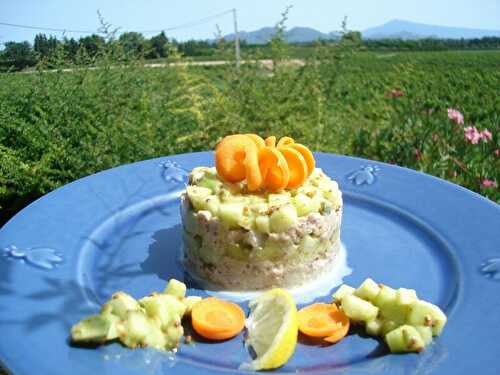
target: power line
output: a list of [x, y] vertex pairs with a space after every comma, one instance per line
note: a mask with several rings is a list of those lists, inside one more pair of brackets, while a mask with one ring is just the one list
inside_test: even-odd
[[40, 30], [45, 31], [65, 32], [72, 33], [88, 33], [93, 34], [91, 33], [96, 33], [96, 31], [80, 30], [63, 29], [53, 28], [41, 27], [26, 25], [14, 24], [2, 22], [0, 22], [0, 25], [8, 26], [13, 27], [28, 29]]
[[138, 32], [145, 33], [153, 33], [165, 31], [170, 31], [179, 29], [192, 27], [200, 25], [208, 22], [211, 20], [219, 17], [233, 12], [232, 8], [231, 10], [227, 10], [223, 12], [210, 16], [193, 21], [179, 25], [167, 28], [156, 30], [146, 30], [140, 31]]
[[[176, 26], [155, 30], [141, 30], [136, 32], [143, 33], [153, 33], [165, 31], [171, 31], [179, 29], [194, 27], [208, 22], [211, 20], [232, 12], [234, 10], [226, 10], [226, 11], [210, 16], [195, 20], [182, 24]], [[46, 27], [42, 27], [29, 25], [25, 25], [2, 22], [0, 22], [0, 25], [19, 28], [30, 29], [35, 30], [48, 31], [68, 33], [73, 33], [88, 34], [103, 33], [99, 31], [81, 30], [65, 29]]]

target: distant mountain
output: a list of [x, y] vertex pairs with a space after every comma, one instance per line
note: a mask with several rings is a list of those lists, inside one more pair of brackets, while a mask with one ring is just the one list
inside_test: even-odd
[[368, 39], [380, 39], [384, 38], [395, 39], [420, 39], [425, 38], [458, 39], [465, 38], [463, 39], [480, 38], [490, 36], [500, 37], [500, 30], [473, 29], [469, 28], [450, 27], [424, 24], [401, 20], [393, 20], [380, 26], [367, 29], [362, 32], [363, 38]]
[[[458, 39], [462, 38], [466, 39], [479, 38], [490, 36], [500, 37], [500, 30], [472, 29], [468, 28], [450, 27], [424, 24], [401, 20], [393, 20], [380, 26], [366, 29], [362, 33], [364, 39], [392, 39], [415, 40], [426, 38]], [[285, 32], [284, 38], [287, 42], [296, 43], [300, 43], [313, 42], [319, 39], [324, 40], [336, 40], [341, 35], [337, 32], [324, 33], [309, 27], [295, 27]], [[243, 31], [239, 32], [240, 38], [250, 44], [265, 44], [271, 40], [276, 31], [274, 27], [266, 27], [250, 32]], [[235, 34], [230, 34], [223, 37], [227, 40], [234, 40]]]
[[[336, 33], [323, 33], [312, 28], [304, 27], [295, 27], [287, 31], [286, 30], [284, 37], [287, 42], [296, 43], [300, 43], [313, 42], [319, 39], [325, 40], [336, 39], [339, 37]], [[244, 40], [250, 44], [265, 44], [271, 40], [276, 31], [275, 28], [269, 27], [265, 27], [255, 31], [247, 32], [243, 31], [239, 32], [240, 40]], [[224, 35], [224, 39], [229, 40], [234, 40], [235, 36], [234, 34]]]

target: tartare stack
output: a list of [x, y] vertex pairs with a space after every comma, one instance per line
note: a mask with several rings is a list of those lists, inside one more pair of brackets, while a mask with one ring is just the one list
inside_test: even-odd
[[305, 146], [296, 143], [290, 138], [284, 137], [277, 144], [273, 136], [265, 140], [255, 135], [232, 135], [223, 139], [216, 148], [216, 167], [197, 167], [192, 170], [186, 190], [181, 197], [181, 213], [183, 226], [184, 260], [186, 268], [194, 277], [228, 290], [257, 290], [275, 287], [295, 287], [319, 277], [330, 270], [340, 249], [340, 230], [342, 211], [342, 196], [337, 183], [315, 166], [313, 155]]

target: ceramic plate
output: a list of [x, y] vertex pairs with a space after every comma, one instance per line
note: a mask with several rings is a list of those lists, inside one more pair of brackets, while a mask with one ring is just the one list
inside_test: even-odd
[[[207, 152], [180, 155], [141, 162], [105, 171], [69, 184], [39, 199], [18, 214], [0, 230], [0, 326], [0, 363], [14, 375], [43, 374], [188, 374], [237, 373], [239, 364], [251, 359], [243, 343], [243, 335], [222, 343], [197, 342], [181, 346], [176, 356], [152, 350], [129, 350], [115, 343], [92, 349], [71, 346], [68, 337], [71, 325], [87, 315], [97, 312], [100, 305], [116, 290], [125, 290], [136, 298], [164, 288], [169, 278], [185, 279], [185, 273], [177, 258], [181, 244], [181, 227], [178, 204], [188, 171], [196, 166], [213, 164], [213, 154]], [[449, 315], [449, 321], [442, 336], [421, 354], [392, 355], [379, 340], [353, 333], [336, 345], [320, 347], [300, 341], [291, 360], [277, 371], [286, 373], [399, 374], [446, 374], [465, 373], [500, 374], [500, 206], [456, 185], [410, 170], [368, 160], [318, 153], [316, 157], [318, 166], [339, 183], [345, 197], [341, 238], [347, 250], [347, 261], [353, 272], [343, 280], [355, 286], [368, 277], [389, 285], [416, 289], [420, 297], [437, 304]], [[206, 292], [193, 286], [187, 293], [204, 296]], [[329, 296], [318, 297], [317, 301], [330, 300]]]

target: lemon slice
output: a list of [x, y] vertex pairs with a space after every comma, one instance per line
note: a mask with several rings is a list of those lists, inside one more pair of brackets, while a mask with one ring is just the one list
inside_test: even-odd
[[293, 354], [296, 346], [298, 333], [298, 322], [296, 305], [290, 293], [282, 289], [274, 289], [261, 295], [249, 303], [250, 310], [250, 314], [245, 323], [248, 331], [247, 341], [247, 345], [251, 346], [257, 357], [252, 362], [243, 364], [240, 368], [247, 370], [261, 370], [277, 368], [285, 364]]

